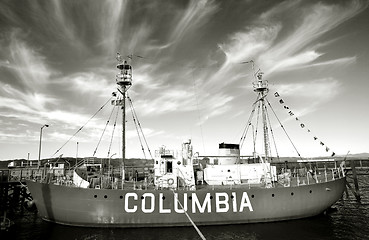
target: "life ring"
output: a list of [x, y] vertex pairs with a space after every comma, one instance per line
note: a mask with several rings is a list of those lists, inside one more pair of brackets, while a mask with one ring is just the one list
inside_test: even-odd
[[174, 180], [171, 178], [170, 178], [167, 180], [168, 184], [169, 185], [173, 185], [174, 184]]

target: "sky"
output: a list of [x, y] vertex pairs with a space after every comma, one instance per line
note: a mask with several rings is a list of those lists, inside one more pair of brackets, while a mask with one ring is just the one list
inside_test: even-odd
[[[133, 67], [132, 87], [127, 90], [146, 140], [138, 138], [130, 108], [127, 108], [126, 157], [145, 158], [164, 145], [168, 149], [180, 149], [182, 142], [191, 139], [194, 150], [202, 156], [217, 155], [219, 143], [239, 143], [246, 125], [257, 130], [261, 120], [249, 120], [256, 100], [256, 94], [253, 90], [254, 72], [261, 71], [269, 87], [268, 102], [270, 129], [270, 146], [278, 156], [304, 157], [340, 155], [369, 152], [369, 129], [367, 125], [369, 100], [369, 54], [369, 16], [368, 1], [351, 0], [337, 1], [301, 1], [297, 0], [277, 1], [242, 0], [224, 1], [201, 0], [189, 1], [155, 0], [116, 1], [2, 0], [0, 7], [0, 160], [21, 159], [38, 159], [41, 127], [48, 123], [42, 130], [41, 159], [62, 156], [77, 157], [121, 157], [121, 115], [117, 116], [110, 102], [113, 92], [117, 91], [115, 76], [118, 72], [116, 56], [117, 52]], [[241, 155], [250, 155], [253, 151], [253, 134], [249, 130], [241, 149]], [[254, 150], [262, 155], [264, 150], [258, 147]], [[258, 130], [258, 137], [263, 137], [262, 130]], [[140, 139], [144, 147], [143, 154]]]

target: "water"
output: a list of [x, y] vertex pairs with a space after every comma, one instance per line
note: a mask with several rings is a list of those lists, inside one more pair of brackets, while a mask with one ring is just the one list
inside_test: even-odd
[[[322, 240], [341, 239], [369, 239], [369, 175], [364, 176], [359, 176], [359, 183], [362, 200], [359, 204], [350, 191], [348, 196], [344, 195], [343, 199], [339, 200], [334, 206], [336, 210], [324, 215], [306, 219], [272, 223], [250, 224], [222, 226], [198, 226], [207, 240], [228, 239], [261, 240], [267, 239], [302, 240], [307, 239], [311, 240], [316, 239]], [[21, 217], [14, 219], [15, 224], [7, 233], [1, 232], [0, 239], [29, 240], [47, 239], [64, 240], [107, 240], [130, 239], [140, 240], [159, 239], [174, 239], [178, 240], [193, 239], [201, 239], [194, 228], [190, 227], [154, 228], [118, 229], [68, 227], [42, 221], [35, 213], [28, 212]]]

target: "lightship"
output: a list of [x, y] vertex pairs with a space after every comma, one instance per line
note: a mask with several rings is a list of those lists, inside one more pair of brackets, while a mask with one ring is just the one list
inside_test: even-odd
[[118, 58], [116, 81], [118, 91], [112, 103], [123, 108], [122, 155], [122, 178], [118, 179], [111, 171], [106, 175], [89, 177], [82, 165], [74, 170], [73, 180], [63, 182], [50, 178], [39, 181], [27, 181], [27, 185], [36, 205], [39, 215], [43, 220], [66, 225], [93, 227], [156, 227], [200, 225], [242, 224], [249, 223], [278, 221], [305, 218], [320, 214], [333, 205], [342, 196], [345, 185], [345, 175], [342, 168], [314, 175], [310, 172], [294, 174], [290, 172], [281, 173], [270, 163], [266, 99], [269, 90], [267, 81], [263, 80], [261, 71], [255, 74], [254, 91], [257, 95], [256, 103], [260, 104], [265, 153], [263, 155], [255, 154], [246, 160], [240, 156], [240, 144], [219, 143], [219, 156], [201, 158], [193, 152], [191, 140], [185, 141], [182, 145], [182, 150], [176, 153], [163, 147], [155, 152], [154, 165], [151, 177], [146, 177], [141, 183], [124, 180], [125, 142], [125, 116], [127, 91], [132, 85], [132, 66]]

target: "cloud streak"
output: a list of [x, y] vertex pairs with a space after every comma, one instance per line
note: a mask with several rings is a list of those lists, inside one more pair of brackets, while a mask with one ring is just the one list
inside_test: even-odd
[[177, 43], [181, 41], [187, 34], [192, 35], [194, 34], [196, 30], [200, 28], [208, 22], [210, 17], [216, 12], [218, 8], [214, 1], [202, 0], [197, 1], [193, 0], [189, 2], [188, 6], [183, 13], [179, 16], [181, 16], [174, 29], [171, 34], [169, 42], [173, 42]]
[[10, 43], [9, 47], [10, 53], [10, 61], [9, 68], [13, 73], [18, 81], [26, 88], [36, 92], [39, 88], [43, 88], [47, 84], [50, 77], [53, 73], [50, 69], [45, 62], [45, 57], [40, 54], [34, 49], [33, 49], [26, 43], [21, 39], [28, 36], [21, 36], [20, 30], [14, 30], [10, 36]]
[[[238, 63], [253, 59], [269, 73], [276, 71], [282, 71], [286, 68], [290, 69], [294, 66], [299, 67], [299, 66], [308, 64], [318, 59], [322, 54], [317, 51], [317, 45], [312, 45], [316, 39], [353, 17], [365, 9], [366, 5], [359, 1], [351, 1], [344, 6], [336, 5], [329, 5], [322, 3], [318, 3], [311, 5], [302, 5], [301, 1], [286, 1], [263, 13], [259, 18], [255, 20], [252, 27], [245, 28], [244, 31], [237, 32], [231, 35], [226, 43], [220, 44], [220, 47], [227, 57], [228, 62]], [[296, 19], [284, 19], [283, 16], [292, 14]], [[291, 30], [286, 29], [292, 26]]]
[[[355, 0], [339, 2], [278, 1], [270, 5], [263, 2], [248, 2], [238, 3], [207, 0], [191, 1], [111, 1], [85, 3], [81, 1], [64, 1], [54, 0], [47, 2], [40, 1], [24, 2], [23, 9], [11, 1], [0, 2], [0, 43], [2, 47], [0, 51], [0, 122], [6, 126], [2, 131], [8, 138], [18, 142], [14, 132], [25, 138], [22, 127], [10, 128], [11, 122], [25, 125], [31, 129], [39, 129], [39, 124], [45, 122], [51, 123], [55, 130], [49, 129], [49, 137], [61, 141], [87, 121], [92, 114], [116, 91], [115, 76], [118, 72], [116, 68], [115, 53], [119, 52], [133, 67], [133, 86], [128, 90], [138, 114], [146, 122], [155, 121], [144, 131], [158, 143], [161, 137], [172, 136], [179, 139], [183, 133], [169, 128], [172, 122], [217, 127], [237, 119], [240, 113], [247, 110], [245, 102], [253, 102], [256, 96], [252, 92], [253, 71], [250, 64], [239, 64], [246, 61], [255, 60], [255, 70], [261, 68], [272, 87], [288, 98], [294, 99], [298, 96], [311, 103], [308, 107], [299, 105], [297, 111], [307, 115], [319, 110], [322, 103], [331, 104], [344, 89], [344, 77], [333, 72], [343, 69], [352, 72], [354, 64], [361, 63], [360, 52], [352, 50], [336, 51], [346, 46], [344, 41], [353, 37], [353, 32], [347, 31], [351, 18], [360, 19], [360, 13], [367, 10], [368, 2]], [[107, 121], [99, 116], [87, 128], [81, 140], [97, 137]], [[214, 141], [217, 130], [212, 129], [209, 138]], [[135, 132], [134, 126], [129, 126], [129, 136]], [[102, 113], [110, 114], [109, 110], [103, 108]], [[180, 130], [189, 127], [180, 125]]]

